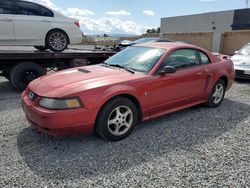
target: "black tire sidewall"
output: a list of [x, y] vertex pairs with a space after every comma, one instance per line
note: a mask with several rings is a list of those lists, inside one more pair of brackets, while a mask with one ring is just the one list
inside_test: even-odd
[[[122, 97], [117, 97], [105, 104], [98, 115], [96, 123], [95, 128], [97, 134], [105, 139], [113, 141], [116, 141], [124, 139], [126, 137], [132, 132], [136, 125], [138, 121], [138, 112], [135, 104], [130, 100], [126, 98]], [[113, 135], [109, 130], [107, 124], [110, 113], [118, 106], [126, 106], [130, 108], [133, 114], [133, 121], [132, 125], [128, 131], [122, 135], [118, 136]]]
[[[47, 35], [45, 40], [46, 44], [46, 45], [48, 48], [49, 49], [54, 52], [61, 52], [63, 51], [68, 47], [69, 41], [68, 37], [65, 32], [58, 30], [54, 30], [50, 31]], [[62, 34], [66, 39], [67, 44], [66, 45], [63, 49], [59, 50], [53, 48], [49, 43], [49, 39], [52, 34], [56, 32], [58, 32]]]
[[10, 76], [9, 77], [12, 84], [17, 90], [22, 90], [26, 89], [27, 85], [20, 80], [22, 79], [21, 77], [23, 73], [24, 72], [28, 70], [33, 70], [37, 72], [37, 78], [41, 76], [46, 74], [46, 71], [40, 66], [34, 63], [29, 63], [29, 62], [27, 63], [21, 63], [16, 65], [12, 68], [10, 72]]
[[48, 49], [46, 46], [35, 46], [33, 47], [40, 51], [44, 51]]
[[[224, 98], [226, 90], [225, 82], [223, 80], [219, 79], [220, 80], [217, 80], [213, 88], [211, 93], [210, 94], [207, 105], [210, 107], [214, 108], [215, 107], [219, 106], [222, 102]], [[223, 86], [223, 96], [220, 102], [216, 104], [217, 103], [214, 103], [213, 99], [213, 95], [215, 91], [216, 87], [218, 84], [222, 84]]]

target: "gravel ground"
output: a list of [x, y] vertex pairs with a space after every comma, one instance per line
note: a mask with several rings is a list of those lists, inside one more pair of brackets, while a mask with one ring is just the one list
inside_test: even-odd
[[19, 93], [14, 91], [8, 82], [1, 78], [0, 85], [0, 187], [61, 187], [65, 186], [74, 187], [190, 187], [250, 187], [250, 82], [236, 82], [231, 90], [227, 93], [226, 98], [221, 106], [215, 109], [211, 109], [201, 105], [174, 113], [155, 120], [146, 122], [138, 126], [132, 134], [125, 140], [113, 143], [104, 141], [92, 135], [61, 138], [52, 137], [44, 135], [29, 127], [21, 108]]

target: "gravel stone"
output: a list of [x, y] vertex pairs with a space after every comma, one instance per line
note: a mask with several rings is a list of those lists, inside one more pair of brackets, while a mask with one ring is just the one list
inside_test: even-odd
[[20, 92], [15, 91], [7, 80], [0, 78], [0, 187], [250, 187], [250, 82], [244, 81], [236, 81], [232, 89], [228, 91], [222, 105], [217, 108], [208, 108], [203, 105], [197, 106], [173, 113], [154, 120], [145, 122], [137, 126], [133, 133], [127, 138], [118, 142], [107, 142], [93, 135], [86, 136], [54, 137], [43, 134], [30, 127], [25, 118], [21, 107]]

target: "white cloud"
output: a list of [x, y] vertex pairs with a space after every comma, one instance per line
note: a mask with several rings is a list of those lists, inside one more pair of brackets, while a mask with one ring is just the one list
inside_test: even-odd
[[81, 29], [82, 29], [84, 33], [109, 33], [126, 33], [139, 35], [146, 32], [146, 31], [149, 27], [139, 25], [136, 23], [132, 21], [123, 21], [118, 18], [110, 18], [104, 17], [97, 19], [95, 19], [87, 17], [74, 17], [80, 20], [81, 25]]
[[151, 10], [144, 10], [143, 13], [144, 14], [148, 16], [154, 16], [155, 15], [153, 11]]
[[86, 9], [72, 8], [67, 8], [67, 13], [69, 13], [71, 15], [85, 16], [94, 14], [95, 13], [91, 11]]
[[39, 0], [41, 4], [43, 4], [49, 7], [56, 7], [54, 3], [51, 2], [51, 0]]
[[200, 2], [211, 2], [220, 1], [222, 0], [200, 0]]
[[124, 10], [120, 10], [118, 11], [109, 11], [105, 12], [105, 14], [115, 16], [127, 16], [131, 14], [131, 13]]
[[[150, 27], [140, 25], [135, 22], [130, 20], [124, 21], [118, 18], [110, 17], [101, 17], [96, 19], [89, 17], [95, 13], [92, 10], [82, 9], [71, 7], [73, 8], [62, 9], [61, 7], [57, 7], [53, 2], [52, 0], [30, 0], [35, 2], [40, 3], [57, 11], [69, 17], [71, 17], [79, 20], [81, 25], [81, 30], [86, 34], [91, 34], [96, 33], [100, 34], [105, 33], [134, 34], [139, 35], [146, 32], [146, 30], [150, 28]], [[121, 16], [130, 15], [130, 13], [126, 11], [122, 10], [118, 11], [110, 11], [105, 13], [108, 15], [117, 16]]]

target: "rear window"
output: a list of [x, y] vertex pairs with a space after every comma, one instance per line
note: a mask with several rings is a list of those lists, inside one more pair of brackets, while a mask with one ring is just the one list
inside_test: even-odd
[[12, 14], [12, 8], [11, 1], [9, 0], [1, 0], [0, 3], [0, 14]]
[[37, 4], [32, 3], [28, 2], [21, 1], [17, 1], [15, 5], [15, 14], [22, 15], [39, 16], [49, 17], [53, 17], [54, 15], [52, 11], [44, 7]]

